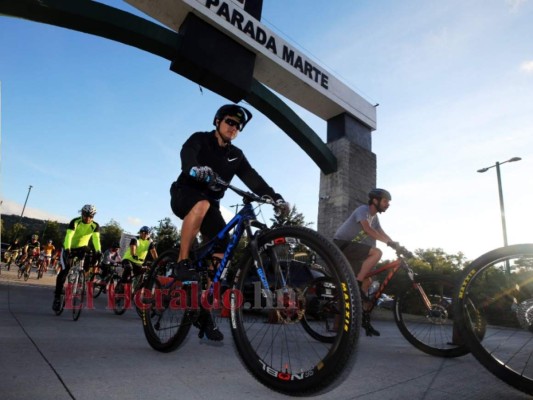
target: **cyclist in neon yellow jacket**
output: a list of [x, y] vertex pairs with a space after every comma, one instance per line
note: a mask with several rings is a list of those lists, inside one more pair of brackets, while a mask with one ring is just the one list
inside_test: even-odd
[[[84, 257], [89, 249], [89, 241], [91, 241], [95, 252], [93, 262], [100, 259], [101, 255], [100, 231], [100, 225], [93, 219], [96, 213], [96, 209], [94, 205], [87, 204], [80, 210], [81, 216], [73, 219], [68, 226], [64, 241], [60, 260], [61, 266], [61, 270], [57, 276], [54, 294], [53, 310], [57, 311], [61, 308], [60, 297], [65, 280], [71, 266], [72, 256]], [[84, 266], [88, 269], [90, 265]]]
[[127, 283], [130, 279], [132, 271], [134, 276], [139, 275], [142, 271], [142, 266], [149, 252], [154, 261], [158, 257], [156, 248], [154, 243], [150, 237], [151, 229], [147, 226], [143, 226], [139, 232], [139, 237], [131, 239], [130, 244], [122, 259], [122, 264], [124, 269], [122, 277], [122, 282]]

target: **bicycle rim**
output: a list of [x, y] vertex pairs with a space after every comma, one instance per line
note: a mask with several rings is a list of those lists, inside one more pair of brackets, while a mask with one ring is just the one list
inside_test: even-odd
[[72, 316], [74, 321], [77, 321], [80, 317], [83, 306], [84, 297], [85, 291], [85, 276], [83, 271], [77, 273], [74, 282], [72, 289], [72, 312], [73, 312]]
[[431, 305], [429, 309], [417, 287], [411, 287], [395, 299], [393, 310], [396, 323], [403, 336], [416, 348], [428, 354], [443, 357], [458, 357], [469, 353], [468, 347], [460, 339], [453, 318], [453, 311], [452, 300], [455, 288], [452, 279], [436, 278], [419, 282]]
[[464, 272], [457, 293], [456, 313], [460, 318], [458, 318], [460, 331], [473, 354], [483, 366], [505, 382], [526, 393], [533, 394], [533, 244], [523, 244], [500, 248], [487, 253], [472, 262]]
[[167, 287], [173, 279], [169, 278], [171, 265], [177, 261], [178, 251], [173, 249], [162, 253], [153, 264], [149, 277], [143, 287], [143, 295], [138, 297], [144, 303], [139, 307], [145, 336], [151, 347], [158, 351], [169, 352], [176, 350], [182, 343], [186, 337], [191, 327], [191, 309], [184, 306], [183, 302], [190, 298], [190, 294], [186, 289], [175, 286]]
[[[335, 245], [316, 232], [303, 227], [283, 227], [263, 233], [258, 240], [258, 250], [274, 300], [270, 303], [262, 294], [262, 289], [253, 261], [249, 255], [239, 267], [230, 297], [231, 301], [231, 329], [236, 346], [243, 363], [257, 380], [271, 389], [288, 394], [318, 394], [333, 389], [349, 373], [354, 361], [354, 355], [360, 327], [361, 306], [355, 278], [345, 258]], [[326, 277], [337, 288], [342, 288], [343, 301], [336, 302], [340, 318], [335, 320], [326, 340], [311, 334], [302, 321], [308, 321], [307, 328], [311, 325], [312, 316], [307, 317], [307, 308], [313, 294], [310, 288], [318, 276]], [[316, 332], [322, 332], [317, 326]]]

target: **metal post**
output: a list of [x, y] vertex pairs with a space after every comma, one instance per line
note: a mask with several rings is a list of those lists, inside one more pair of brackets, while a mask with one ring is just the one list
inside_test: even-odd
[[32, 185], [30, 185], [28, 191], [26, 198], [21, 214], [20, 219], [24, 218], [23, 217], [23, 216], [26, 206], [30, 193], [31, 189], [32, 189]]
[[507, 234], [506, 225], [505, 213], [503, 195], [502, 185], [501, 181], [500, 164], [499, 162], [496, 162], [496, 166], [498, 185], [499, 195], [500, 207], [501, 217], [503, 236], [504, 242], [504, 246], [508, 246]]
[[[502, 185], [501, 180], [500, 165], [504, 164], [504, 163], [520, 161], [522, 159], [519, 157], [514, 157], [510, 159], [503, 162], [497, 162], [493, 165], [477, 170], [477, 172], [482, 173], [486, 172], [491, 168], [495, 167], [497, 172], [497, 179], [499, 195], [501, 217], [504, 242], [504, 247], [508, 246], [508, 245], [505, 214]], [[510, 274], [510, 267], [508, 259], [506, 262], [506, 269], [508, 274]]]

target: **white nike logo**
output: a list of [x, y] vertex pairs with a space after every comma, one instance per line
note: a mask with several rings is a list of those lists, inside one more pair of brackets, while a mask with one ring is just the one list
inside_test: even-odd
[[228, 162], [232, 162], [238, 159], [238, 157], [236, 157], [231, 159], [229, 158], [228, 157]]

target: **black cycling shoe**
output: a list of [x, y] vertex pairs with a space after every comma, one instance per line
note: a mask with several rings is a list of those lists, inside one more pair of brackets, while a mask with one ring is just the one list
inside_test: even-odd
[[53, 303], [52, 308], [54, 312], [60, 311], [61, 307], [61, 301], [59, 297], [55, 297]]
[[181, 281], [199, 281], [199, 275], [196, 270], [194, 266], [189, 259], [185, 259], [175, 263], [171, 264], [172, 271], [171, 276]]
[[361, 325], [364, 330], [365, 328], [366, 336], [380, 336], [380, 332], [378, 331], [371, 325], [370, 320], [370, 314], [366, 312], [363, 312], [362, 319], [362, 323]]
[[217, 341], [221, 341], [224, 339], [224, 335], [220, 331], [217, 326], [212, 317], [211, 312], [203, 309], [201, 309], [197, 320], [192, 324], [199, 329], [198, 337], [201, 339], [205, 336], [210, 340]]

